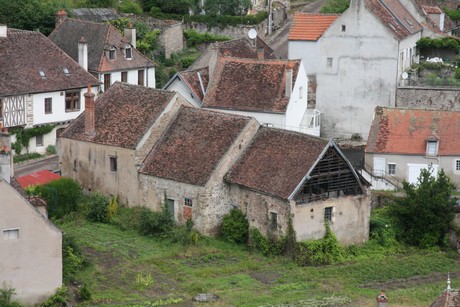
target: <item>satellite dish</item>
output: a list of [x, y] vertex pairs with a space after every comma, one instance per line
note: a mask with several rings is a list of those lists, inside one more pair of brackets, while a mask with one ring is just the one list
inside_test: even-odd
[[250, 29], [248, 33], [248, 37], [251, 39], [255, 39], [257, 36], [257, 31], [253, 28], [251, 29]]
[[407, 78], [408, 80], [408, 73], [407, 72], [403, 72], [402, 75], [402, 79], [406, 80]]

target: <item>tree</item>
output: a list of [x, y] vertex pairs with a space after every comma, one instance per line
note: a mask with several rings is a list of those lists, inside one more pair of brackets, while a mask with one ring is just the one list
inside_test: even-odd
[[395, 218], [399, 229], [398, 235], [401, 240], [409, 244], [422, 247], [427, 247], [442, 244], [449, 227], [455, 215], [454, 210], [456, 202], [451, 196], [454, 187], [450, 180], [446, 175], [442, 169], [439, 173], [437, 177], [431, 176], [432, 168], [421, 170], [417, 185], [415, 185], [404, 182], [403, 186], [406, 196], [400, 199], [391, 207], [391, 211]]
[[230, 15], [234, 16], [241, 15], [245, 11], [250, 8], [250, 0], [206, 0], [204, 8], [207, 14], [212, 15]]
[[144, 0], [144, 11], [150, 11], [152, 7], [158, 7], [163, 13], [174, 14], [188, 14], [190, 7], [197, 1], [191, 0]]

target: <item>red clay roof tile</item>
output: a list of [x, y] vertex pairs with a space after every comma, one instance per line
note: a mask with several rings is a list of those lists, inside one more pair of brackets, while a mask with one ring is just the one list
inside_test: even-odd
[[36, 172], [31, 174], [25, 175], [17, 178], [17, 180], [21, 186], [24, 189], [32, 185], [42, 185], [48, 183], [52, 181], [60, 178], [61, 176], [57, 174], [47, 170], [43, 170], [43, 171]]
[[296, 13], [294, 16], [293, 23], [290, 30], [288, 40], [296, 40], [315, 41], [319, 39], [322, 35], [337, 18], [340, 15], [322, 14], [318, 14]]

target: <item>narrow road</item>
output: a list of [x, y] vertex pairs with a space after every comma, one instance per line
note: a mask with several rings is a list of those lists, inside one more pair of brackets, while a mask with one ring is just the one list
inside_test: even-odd
[[37, 172], [43, 170], [47, 170], [54, 171], [59, 170], [59, 164], [58, 155], [43, 159], [38, 161], [26, 163], [19, 165], [14, 165], [14, 176], [17, 178], [28, 174]]

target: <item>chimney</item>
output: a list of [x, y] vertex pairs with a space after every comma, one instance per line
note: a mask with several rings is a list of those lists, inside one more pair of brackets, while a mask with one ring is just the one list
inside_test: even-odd
[[376, 296], [377, 307], [388, 307], [388, 298], [386, 296], [384, 291], [381, 291], [377, 297]]
[[264, 58], [264, 48], [258, 48], [257, 51], [257, 56], [259, 60], [265, 59]]
[[219, 55], [219, 47], [218, 43], [213, 43], [207, 48], [210, 48], [211, 54], [209, 61], [208, 67], [209, 73], [208, 71], [209, 78], [208, 76], [209, 83], [211, 79], [212, 80], [214, 72], [215, 69], [218, 61]]
[[7, 26], [2, 24], [0, 24], [0, 38], [5, 37], [7, 37]]
[[88, 91], [84, 94], [85, 100], [85, 134], [93, 134], [95, 131], [95, 119], [94, 100], [95, 94], [91, 92], [91, 86], [92, 85], [88, 84]]
[[130, 22], [127, 29], [126, 27], [124, 30], [124, 35], [125, 37], [134, 48], [136, 48], [136, 30]]
[[439, 19], [440, 17], [439, 23], [439, 27], [441, 31], [444, 31], [444, 25], [445, 17], [445, 13], [443, 12], [441, 13]]
[[285, 97], [291, 97], [292, 87], [293, 70], [291, 68], [287, 68], [289, 69], [286, 69], [286, 84], [285, 93]]
[[55, 21], [55, 28], [57, 28], [60, 24], [66, 20], [68, 16], [67, 12], [63, 9], [61, 10], [59, 10], [55, 16], [56, 16]]
[[88, 69], [88, 48], [87, 43], [84, 37], [81, 37], [81, 38], [78, 43], [78, 61], [79, 65], [87, 71]]

